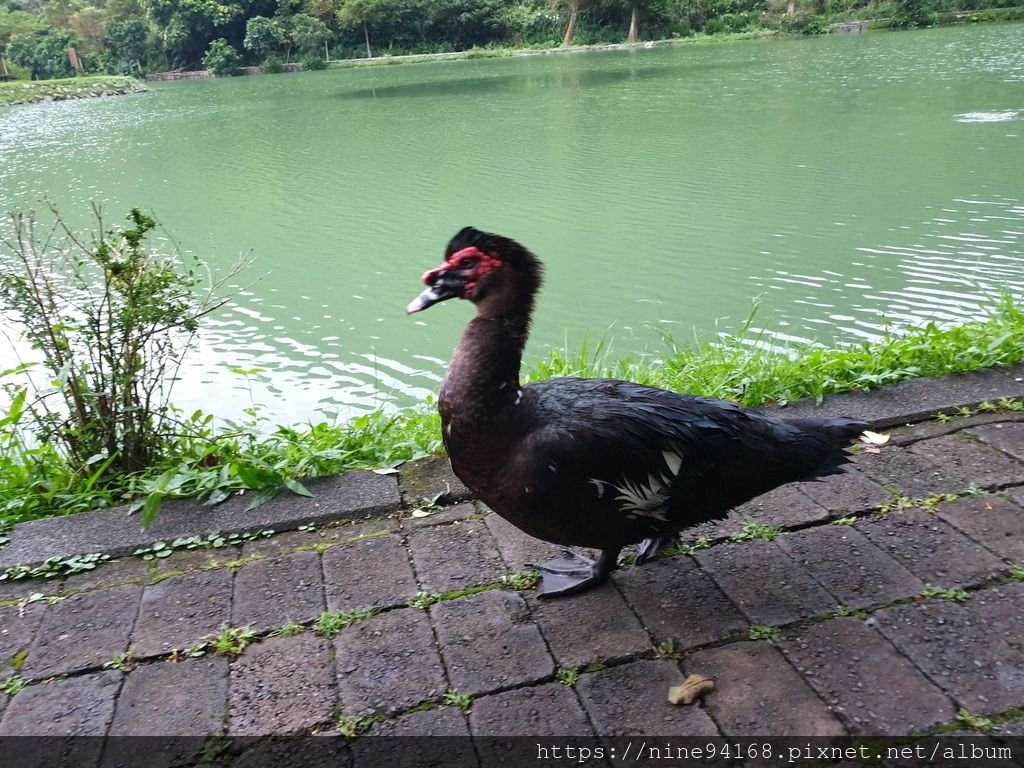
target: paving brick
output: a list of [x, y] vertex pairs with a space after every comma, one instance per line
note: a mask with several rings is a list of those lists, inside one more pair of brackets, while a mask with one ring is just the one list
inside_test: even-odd
[[704, 705], [725, 737], [758, 736], [843, 736], [845, 731], [826, 706], [769, 642], [741, 642], [696, 652], [684, 661], [685, 674], [699, 674], [714, 680], [716, 688], [703, 699]]
[[558, 665], [565, 668], [581, 667], [594, 662], [606, 662], [622, 659], [650, 648], [650, 638], [613, 584], [607, 584], [567, 599], [541, 600], [535, 594], [527, 591], [526, 596], [532, 615], [547, 642]]
[[429, 608], [451, 684], [460, 693], [474, 695], [535, 681], [553, 675], [554, 663], [546, 648], [537, 626], [531, 622], [528, 608], [522, 597], [512, 591], [494, 590], [467, 597], [435, 604]]
[[127, 650], [129, 637], [139, 606], [139, 598], [143, 588], [137, 586], [124, 586], [111, 589], [88, 592], [48, 606], [44, 614], [21, 673], [27, 679], [36, 679], [102, 665]]
[[363, 521], [342, 521], [316, 530], [297, 530], [281, 532], [269, 537], [256, 539], [243, 545], [242, 554], [246, 557], [257, 555], [265, 557], [275, 557], [291, 553], [301, 548], [309, 548], [327, 545], [331, 546], [351, 543], [397, 531], [399, 527], [398, 521], [392, 517], [382, 517]]
[[315, 737], [299, 736], [282, 738], [278, 736], [267, 739], [246, 738], [234, 740], [233, 746], [240, 749], [241, 753], [238, 758], [231, 761], [231, 768], [309, 768], [315, 767], [346, 768], [351, 762], [349, 746], [346, 740], [336, 734], [318, 733]]
[[255, 632], [266, 631], [291, 622], [301, 623], [316, 618], [325, 610], [324, 591], [321, 576], [320, 555], [310, 551], [250, 563], [236, 573], [234, 581], [234, 598], [232, 602], [232, 624], [236, 626], [251, 625]]
[[398, 536], [388, 536], [361, 541], [350, 545], [334, 547], [324, 553], [322, 559], [327, 606], [330, 611], [352, 611], [363, 608], [399, 605], [413, 598], [419, 590], [404, 546]]
[[961, 498], [951, 502], [943, 502], [937, 506], [937, 515], [994, 553], [1013, 562], [1024, 563], [1024, 537], [1020, 536], [1024, 524], [1024, 509], [998, 496], [976, 496]]
[[140, 658], [165, 653], [176, 648], [184, 648], [195, 644], [202, 638], [217, 631], [219, 627], [229, 621], [232, 575], [227, 569], [171, 577], [145, 589], [132, 641], [135, 656]]
[[373, 742], [373, 736], [469, 736], [470, 732], [465, 716], [460, 709], [449, 705], [428, 710], [409, 713], [396, 718], [375, 723], [366, 736]]
[[806, 570], [842, 604], [852, 607], [860, 608], [920, 593], [924, 586], [923, 582], [879, 549], [853, 528], [846, 526], [826, 525], [781, 536], [776, 540], [784, 551]]
[[908, 509], [859, 523], [856, 528], [878, 547], [899, 561], [918, 577], [929, 584], [947, 587], [977, 585], [996, 576], [1005, 568], [1000, 560], [935, 515], [919, 509]]
[[901, 425], [885, 431], [891, 436], [890, 444], [903, 446], [925, 439], [937, 437], [958, 432], [968, 427], [984, 425], [995, 422], [1005, 422], [1024, 421], [1024, 413], [1008, 412], [1000, 413], [981, 413], [968, 417], [957, 416], [948, 421], [942, 422], [934, 419]]
[[968, 429], [966, 432], [978, 438], [983, 442], [996, 448], [1019, 460], [1024, 462], [1024, 423], [997, 423]]
[[85, 591], [128, 583], [145, 584], [148, 580], [149, 563], [139, 558], [128, 557], [103, 563], [91, 570], [69, 576], [63, 582], [61, 586], [61, 592], [65, 594]]
[[[122, 674], [112, 670], [59, 680], [44, 684], [28, 686], [10, 700], [0, 725], [0, 736], [101, 736], [106, 733], [113, 715], [114, 704], [121, 682]], [[97, 739], [97, 750], [101, 745]]]
[[593, 730], [572, 689], [555, 681], [537, 686], [522, 688], [479, 698], [473, 701], [469, 719], [471, 731], [476, 736], [594, 736]]
[[109, 732], [111, 736], [205, 736], [220, 733], [223, 729], [227, 700], [228, 660], [220, 657], [205, 657], [176, 662], [161, 662], [139, 666], [126, 676]]
[[508, 570], [516, 573], [527, 569], [527, 563], [543, 563], [548, 560], [556, 558], [564, 548], [537, 539], [523, 532], [493, 512], [489, 512], [483, 520], [491, 532], [497, 547]]
[[447, 457], [432, 457], [407, 463], [400, 468], [399, 477], [399, 487], [403, 499], [407, 505], [413, 506], [420, 500], [437, 498], [438, 502], [447, 503], [468, 500], [473, 496], [454, 473]]
[[466, 521], [448, 525], [426, 527], [409, 534], [408, 544], [414, 563], [421, 589], [430, 593], [442, 593], [497, 581], [506, 571], [492, 540], [487, 526], [478, 521]]
[[755, 624], [781, 624], [829, 612], [836, 607], [836, 601], [773, 542], [761, 540], [720, 545], [696, 554], [696, 558], [705, 572], [709, 573], [735, 605]]
[[949, 476], [934, 464], [902, 447], [887, 444], [877, 453], [862, 453], [854, 457], [853, 463], [862, 474], [870, 480], [886, 488], [890, 488], [908, 497], [925, 497], [939, 493], [957, 493], [964, 490], [964, 483], [959, 479]]
[[821, 479], [797, 484], [800, 490], [813, 501], [825, 508], [835, 517], [871, 510], [876, 508], [892, 498], [891, 494], [886, 489], [854, 469], [849, 469], [840, 474], [827, 476]]
[[1012, 584], [1005, 587], [987, 589], [975, 593], [970, 600], [962, 604], [939, 600], [928, 600], [921, 604], [901, 605], [875, 613], [878, 629], [935, 683], [952, 696], [958, 707], [964, 707], [974, 713], [993, 714], [1018, 706], [1024, 699], [1024, 648], [1019, 641], [1024, 635], [1024, 584]]
[[781, 528], [802, 526], [826, 520], [829, 515], [828, 510], [810, 499], [807, 495], [801, 492], [799, 484], [791, 483], [776, 488], [732, 510], [742, 520], [750, 519], [761, 524]]
[[575, 688], [598, 734], [604, 737], [636, 735], [669, 736], [719, 736], [718, 729], [705, 711], [697, 706], [675, 706], [667, 702], [668, 687], [680, 684], [684, 678], [676, 665], [668, 661], [643, 660], [583, 675]]
[[851, 733], [858, 735], [900, 735], [923, 731], [936, 724], [953, 720], [955, 709], [948, 698], [876, 631], [870, 629], [858, 618], [840, 618], [807, 626], [786, 635], [778, 645], [807, 682], [844, 722]]
[[239, 736], [304, 733], [320, 727], [334, 727], [336, 701], [336, 682], [331, 663], [329, 641], [310, 632], [290, 637], [272, 637], [251, 646], [231, 664], [229, 691], [229, 734]]
[[404, 608], [357, 622], [344, 629], [334, 641], [342, 713], [356, 718], [372, 714], [391, 714], [424, 701], [439, 698], [446, 690], [448, 685], [426, 613], [416, 608]]
[[912, 445], [910, 451], [929, 460], [947, 473], [963, 481], [966, 485], [972, 483], [984, 487], [995, 487], [1024, 482], [1024, 465], [1001, 452], [981, 442], [968, 433], [963, 432], [921, 441]]
[[5, 678], [10, 670], [8, 665], [15, 655], [27, 650], [30, 646], [35, 633], [42, 619], [46, 607], [46, 603], [36, 602], [20, 608], [16, 606], [0, 609], [0, 678]]
[[[465, 717], [460, 710], [452, 707], [442, 707], [426, 711], [416, 712], [375, 724], [370, 731], [352, 744], [352, 750], [355, 768], [378, 768], [382, 766], [416, 766], [420, 768], [471, 768], [478, 764], [473, 742], [468, 738], [469, 732]], [[411, 738], [407, 737], [463, 737], [459, 738]]]
[[678, 557], [646, 563], [640, 566], [626, 569], [613, 575], [614, 580], [654, 640], [659, 642], [666, 639], [673, 639], [680, 648], [687, 648], [726, 638], [747, 629], [747, 622], [724, 594], [690, 557]]
[[[0, 582], [0, 601], [20, 601], [34, 594], [50, 595], [57, 594], [60, 590], [60, 582], [54, 580], [32, 579]], [[0, 566], [1, 571], [4, 566]]]

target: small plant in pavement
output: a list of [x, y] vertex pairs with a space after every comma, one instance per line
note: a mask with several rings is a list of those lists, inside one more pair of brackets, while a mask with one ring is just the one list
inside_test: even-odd
[[580, 673], [578, 669], [574, 668], [559, 668], [556, 672], [556, 679], [564, 685], [568, 687], [574, 687], [580, 679]]
[[965, 602], [970, 599], [970, 593], [960, 588], [948, 588], [932, 585], [927, 585], [921, 593], [924, 597], [942, 599], [957, 602]]
[[471, 706], [471, 697], [467, 694], [463, 694], [459, 693], [455, 690], [450, 688], [444, 695], [443, 700], [445, 704], [459, 707], [464, 713], [468, 714]]

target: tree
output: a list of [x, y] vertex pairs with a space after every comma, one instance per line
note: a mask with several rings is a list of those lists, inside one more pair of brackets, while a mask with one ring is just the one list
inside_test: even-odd
[[141, 60], [145, 57], [147, 29], [144, 21], [136, 20], [110, 22], [107, 27], [107, 43], [122, 63], [121, 71], [127, 71], [133, 67], [137, 69], [141, 67]]
[[329, 28], [319, 19], [309, 14], [299, 13], [288, 18], [289, 23], [288, 36], [301, 53], [308, 55], [319, 49], [330, 34]]
[[245, 48], [253, 53], [260, 61], [272, 52], [283, 45], [286, 41], [285, 35], [278, 22], [263, 16], [254, 16], [248, 20], [243, 44]]
[[241, 57], [237, 50], [224, 38], [220, 38], [211, 42], [203, 59], [204, 66], [216, 76], [228, 76], [237, 74], [241, 63]]
[[72, 39], [70, 33], [53, 30], [45, 30], [30, 36], [23, 35], [12, 38], [7, 48], [7, 56], [12, 62], [30, 69], [33, 79], [49, 79], [70, 77], [75, 74], [67, 54], [67, 48], [71, 45]]
[[87, 6], [72, 14], [69, 18], [69, 25], [78, 39], [84, 43], [86, 48], [93, 53], [97, 53], [103, 50], [106, 34], [102, 13], [98, 8]]
[[339, 26], [345, 29], [362, 28], [367, 52], [367, 58], [372, 58], [373, 54], [370, 45], [369, 26], [381, 22], [393, 8], [387, 0], [345, 0], [338, 11], [337, 18]]
[[564, 3], [569, 13], [569, 19], [563, 39], [562, 46], [567, 47], [572, 44], [578, 17], [583, 0], [549, 0], [553, 8]]
[[13, 36], [29, 35], [41, 30], [41, 23], [37, 16], [20, 10], [10, 10], [0, 6], [0, 52], [5, 48]]

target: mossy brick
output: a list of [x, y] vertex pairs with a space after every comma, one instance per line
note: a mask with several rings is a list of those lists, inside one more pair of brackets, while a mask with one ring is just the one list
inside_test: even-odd
[[289, 637], [272, 637], [248, 647], [243, 655], [233, 661], [230, 668], [228, 733], [233, 736], [281, 735], [301, 734], [334, 727], [337, 691], [329, 641], [313, 633], [304, 633]]
[[114, 586], [127, 583], [134, 583], [143, 584], [148, 581], [149, 563], [140, 558], [128, 557], [98, 564], [96, 568], [66, 577], [61, 584], [61, 592], [67, 594]]
[[902, 565], [879, 549], [853, 527], [826, 525], [783, 535], [776, 540], [781, 548], [842, 604], [858, 609], [917, 594], [924, 588], [924, 583]]
[[474, 503], [466, 502], [450, 506], [416, 510], [401, 518], [401, 526], [404, 531], [411, 532], [426, 527], [450, 524], [480, 517], [480, 513]]
[[410, 508], [425, 499], [435, 499], [441, 503], [450, 503], [472, 499], [472, 494], [456, 476], [447, 457], [440, 456], [422, 459], [406, 463], [399, 468], [399, 488], [403, 499]]
[[541, 563], [557, 557], [564, 548], [532, 537], [519, 529], [493, 512], [488, 512], [484, 518], [484, 522], [490, 530], [502, 558], [508, 570], [515, 572], [526, 570], [528, 563]]
[[875, 617], [879, 631], [933, 681], [951, 696], [957, 706], [978, 714], [991, 715], [1019, 706], [1024, 699], [1024, 648], [1019, 641], [1024, 635], [1024, 584], [1015, 583], [1002, 587], [995, 587], [975, 592], [967, 602], [960, 604], [943, 600], [928, 600], [918, 604], [900, 605], [877, 612]]
[[476, 695], [534, 682], [553, 675], [555, 666], [538, 628], [531, 620], [528, 608], [522, 597], [511, 591], [494, 590], [467, 597], [438, 603], [429, 608], [452, 687], [462, 694]]
[[[59, 737], [105, 736], [113, 716], [115, 699], [121, 685], [122, 673], [114, 671], [103, 671], [95, 673], [28, 686], [10, 700], [0, 724], [0, 736], [36, 736]], [[69, 739], [69, 742], [77, 741], [80, 748], [91, 742], [95, 742], [97, 759], [102, 740]], [[29, 751], [37, 749], [50, 740], [34, 739], [27, 746]], [[62, 750], [73, 748], [74, 744], [61, 744]], [[80, 764], [55, 762], [54, 765]]]
[[920, 509], [906, 509], [858, 523], [857, 529], [873, 543], [902, 564], [926, 583], [946, 587], [962, 587], [978, 585], [999, 575], [1006, 568], [1000, 560], [934, 514]]
[[327, 610], [349, 612], [360, 609], [398, 605], [411, 600], [419, 590], [405, 546], [396, 534], [330, 548], [322, 555]]
[[169, 556], [152, 560], [156, 574], [161, 576], [222, 568], [228, 563], [241, 557], [241, 548], [236, 546], [227, 546], [219, 548], [189, 550], [185, 549], [176, 550]]
[[166, 653], [174, 649], [195, 645], [205, 636], [214, 634], [220, 626], [229, 622], [233, 574], [226, 569], [171, 577], [145, 588], [132, 640], [135, 655], [140, 658]]
[[741, 521], [750, 520], [760, 524], [780, 528], [798, 527], [824, 521], [830, 516], [827, 510], [800, 491], [799, 484], [789, 483], [759, 496], [734, 509], [729, 515]]
[[368, 732], [353, 743], [351, 747], [354, 768], [378, 768], [382, 766], [416, 766], [420, 768], [474, 768], [478, 763], [473, 741], [468, 738], [470, 732], [464, 714], [458, 708], [448, 706], [414, 712], [374, 724]]
[[954, 501], [940, 503], [936, 509], [938, 516], [995, 554], [1012, 562], [1024, 564], [1024, 538], [1021, 534], [1024, 529], [1024, 508], [998, 496], [984, 495], [960, 498]]
[[1000, 450], [1019, 461], [1024, 461], [1024, 423], [1003, 422], [970, 428], [965, 431], [983, 442]]
[[828, 510], [833, 517], [847, 515], [875, 509], [891, 499], [893, 495], [880, 485], [854, 469], [848, 467], [846, 471], [815, 480], [798, 483], [799, 490], [816, 503]]
[[247, 557], [254, 556], [275, 557], [287, 554], [303, 549], [324, 548], [353, 543], [365, 539], [393, 533], [399, 529], [398, 520], [392, 516], [356, 521], [345, 520], [331, 523], [319, 529], [287, 531], [247, 541], [242, 548], [242, 556]]
[[300, 623], [312, 620], [324, 611], [325, 603], [321, 571], [320, 557], [316, 552], [308, 551], [250, 563], [237, 572], [234, 579], [234, 593], [231, 612], [231, 623], [235, 626], [251, 626], [254, 632], [263, 632], [292, 622]]
[[477, 521], [465, 521], [442, 526], [433, 526], [420, 529], [409, 535], [408, 544], [421, 590], [431, 593], [443, 593], [498, 581], [506, 571], [486, 525]]
[[778, 646], [801, 675], [854, 735], [879, 736], [897, 736], [924, 731], [935, 725], [952, 720], [956, 712], [950, 699], [876, 631], [857, 618], [839, 618], [794, 629], [778, 641]]
[[786, 661], [778, 650], [767, 641], [746, 641], [698, 651], [684, 659], [685, 674], [698, 674], [713, 680], [716, 688], [704, 697], [703, 703], [725, 737], [774, 736], [810, 736], [821, 737], [846, 735], [843, 727], [814, 692]]
[[27, 679], [37, 679], [99, 666], [127, 650], [129, 638], [138, 609], [142, 587], [131, 585], [84, 593], [47, 606], [20, 674]]
[[950, 476], [934, 464], [906, 449], [895, 445], [886, 445], [881, 447], [878, 453], [863, 452], [853, 458], [853, 463], [866, 478], [883, 487], [908, 497], [926, 498], [934, 494], [963, 492], [965, 485], [961, 480]]
[[782, 624], [829, 612], [837, 607], [836, 600], [772, 541], [753, 540], [747, 542], [723, 544], [710, 549], [697, 552], [695, 556], [702, 569], [711, 576], [729, 598], [753, 624], [771, 625]]
[[60, 581], [52, 579], [48, 580], [40, 579], [26, 579], [0, 582], [0, 602], [13, 602], [20, 601], [34, 594], [49, 595], [57, 595], [60, 591]]
[[427, 615], [420, 609], [404, 608], [359, 621], [343, 629], [334, 640], [334, 646], [342, 714], [353, 717], [381, 714], [390, 715], [424, 701], [438, 699], [449, 687]]
[[935, 419], [902, 424], [885, 431], [890, 437], [890, 445], [906, 446], [922, 440], [951, 434], [970, 427], [999, 422], [1007, 422], [1024, 421], [1024, 413], [1014, 412], [990, 412], [976, 413], [970, 416], [955, 416], [953, 408], [945, 411], [953, 418], [942, 421]]
[[676, 706], [669, 703], [667, 697], [669, 687], [683, 683], [683, 675], [674, 663], [663, 660], [642, 660], [582, 675], [576, 687], [576, 691], [598, 734], [605, 738], [628, 736], [718, 736], [719, 732], [712, 720], [700, 706]]
[[625, 658], [650, 649], [650, 638], [615, 586], [610, 583], [567, 599], [541, 600], [532, 590], [525, 593], [531, 612], [559, 666], [565, 668], [581, 667], [596, 662], [607, 662]]
[[671, 639], [682, 649], [717, 641], [746, 630], [748, 625], [743, 616], [706, 573], [690, 557], [678, 557], [651, 562], [613, 574], [614, 581], [655, 642]]
[[14, 671], [11, 663], [18, 654], [28, 650], [46, 609], [46, 602], [36, 602], [21, 606], [12, 606], [0, 609], [0, 679], [4, 679]]
[[[473, 701], [469, 717], [470, 727], [475, 738], [500, 736], [505, 737], [527, 736], [532, 737], [565, 736], [592, 738], [595, 734], [573, 690], [556, 681], [535, 686], [526, 687], [482, 697]], [[492, 744], [486, 753], [501, 745]], [[507, 749], [515, 749], [511, 743]]]
[[908, 450], [932, 462], [946, 473], [963, 481], [965, 485], [972, 484], [987, 488], [998, 487], [1024, 482], [1024, 464], [993, 447], [985, 444], [966, 431], [915, 443]]

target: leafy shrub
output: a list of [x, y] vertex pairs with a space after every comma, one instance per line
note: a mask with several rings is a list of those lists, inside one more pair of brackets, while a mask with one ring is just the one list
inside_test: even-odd
[[284, 64], [279, 57], [269, 57], [262, 63], [262, 70], [263, 74], [278, 74], [284, 72]]
[[327, 66], [327, 62], [318, 55], [311, 54], [301, 58], [301, 63], [303, 71], [324, 70]]
[[241, 62], [241, 56], [226, 39], [220, 38], [211, 42], [203, 59], [204, 67], [217, 76], [228, 76], [237, 75]]

